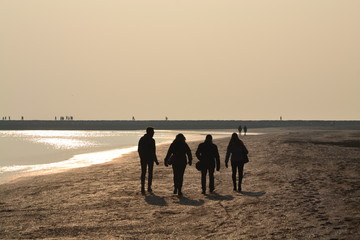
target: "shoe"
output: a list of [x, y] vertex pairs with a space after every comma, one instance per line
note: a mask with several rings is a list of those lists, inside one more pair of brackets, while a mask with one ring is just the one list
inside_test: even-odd
[[148, 189], [149, 194], [150, 193], [152, 193], [152, 188], [150, 186]]
[[236, 186], [235, 188], [234, 186], [233, 191], [237, 191]]
[[238, 189], [238, 192], [241, 192], [242, 190], [240, 186]]
[[179, 189], [178, 194], [178, 196], [182, 196], [183, 195], [181, 191]]
[[213, 193], [215, 189], [210, 189], [210, 193]]
[[177, 194], [177, 188], [174, 188], [173, 194]]
[[202, 190], [202, 194], [204, 194], [205, 196], [206, 192], [205, 190], [204, 190]]
[[142, 188], [141, 191], [141, 192], [144, 196], [145, 192], [145, 189]]

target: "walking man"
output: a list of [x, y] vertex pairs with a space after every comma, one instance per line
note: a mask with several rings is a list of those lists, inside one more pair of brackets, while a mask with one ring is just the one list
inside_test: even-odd
[[241, 125], [240, 124], [238, 128], [239, 134], [240, 135], [241, 135], [242, 129]]
[[147, 169], [148, 167], [148, 192], [152, 193], [152, 190], [151, 185], [152, 187], [153, 168], [154, 162], [158, 165], [160, 164], [159, 163], [157, 159], [156, 152], [155, 140], [153, 139], [154, 133], [154, 128], [150, 127], [149, 126], [146, 130], [146, 134], [142, 137], [140, 139], [138, 145], [138, 151], [140, 159], [141, 169], [141, 193], [145, 195], [145, 178]]
[[214, 179], [214, 175], [215, 167], [218, 172], [220, 169], [220, 159], [218, 149], [216, 145], [212, 143], [212, 137], [211, 135], [207, 135], [205, 140], [203, 143], [199, 144], [196, 154], [197, 158], [200, 160], [201, 168], [201, 178], [202, 190], [202, 194], [206, 194], [206, 176], [208, 172], [209, 174], [209, 185], [210, 193], [211, 193], [215, 190]]

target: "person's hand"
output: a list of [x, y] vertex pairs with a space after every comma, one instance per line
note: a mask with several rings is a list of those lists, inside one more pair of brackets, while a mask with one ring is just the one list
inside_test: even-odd
[[188, 163], [190, 167], [192, 164], [192, 162], [191, 162]]
[[159, 162], [157, 161], [155, 161], [156, 165], [159, 165]]
[[218, 167], [217, 166], [216, 171], [220, 171], [220, 167]]
[[165, 158], [164, 163], [164, 164], [167, 168], [168, 167], [167, 160]]
[[228, 168], [228, 162], [225, 163], [226, 168]]

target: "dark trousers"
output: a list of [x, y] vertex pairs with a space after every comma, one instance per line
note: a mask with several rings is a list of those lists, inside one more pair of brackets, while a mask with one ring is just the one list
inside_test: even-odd
[[178, 190], [179, 191], [181, 191], [183, 183], [183, 179], [186, 166], [186, 164], [173, 164], [172, 166], [173, 170], [173, 174], [174, 188]]
[[152, 184], [153, 172], [153, 168], [154, 162], [152, 161], [141, 160], [141, 187], [144, 188], [145, 186], [145, 180], [147, 168], [148, 168], [148, 188], [150, 188]]
[[209, 174], [209, 187], [210, 191], [213, 191], [215, 189], [214, 184], [214, 172], [215, 168], [211, 168], [205, 168], [201, 170], [201, 178], [202, 190], [205, 191], [206, 189], [206, 176], [208, 172]]
[[244, 163], [240, 162], [233, 162], [232, 160], [231, 164], [232, 168], [232, 177], [234, 189], [236, 189], [236, 175], [238, 171], [238, 177], [239, 175], [238, 182], [238, 189], [241, 190], [241, 186], [243, 177], [243, 173]]

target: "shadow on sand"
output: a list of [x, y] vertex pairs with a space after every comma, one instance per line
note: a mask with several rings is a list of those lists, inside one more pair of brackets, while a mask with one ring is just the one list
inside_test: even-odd
[[145, 200], [148, 204], [152, 205], [163, 206], [167, 206], [167, 204], [164, 198], [165, 197], [161, 197], [154, 194], [150, 194], [152, 195], [147, 195], [145, 196]]
[[251, 192], [241, 191], [240, 193], [244, 195], [254, 197], [258, 197], [262, 196], [266, 194], [266, 192]]
[[174, 202], [176, 203], [184, 205], [193, 206], [200, 206], [204, 204], [204, 200], [200, 199], [202, 200], [196, 200], [190, 199], [186, 197], [182, 196], [178, 196], [179, 202]]
[[221, 195], [217, 193], [214, 193], [210, 194], [206, 194], [206, 198], [208, 198], [210, 200], [222, 200], [220, 201], [227, 200], [233, 200], [234, 198], [233, 196], [229, 195]]

